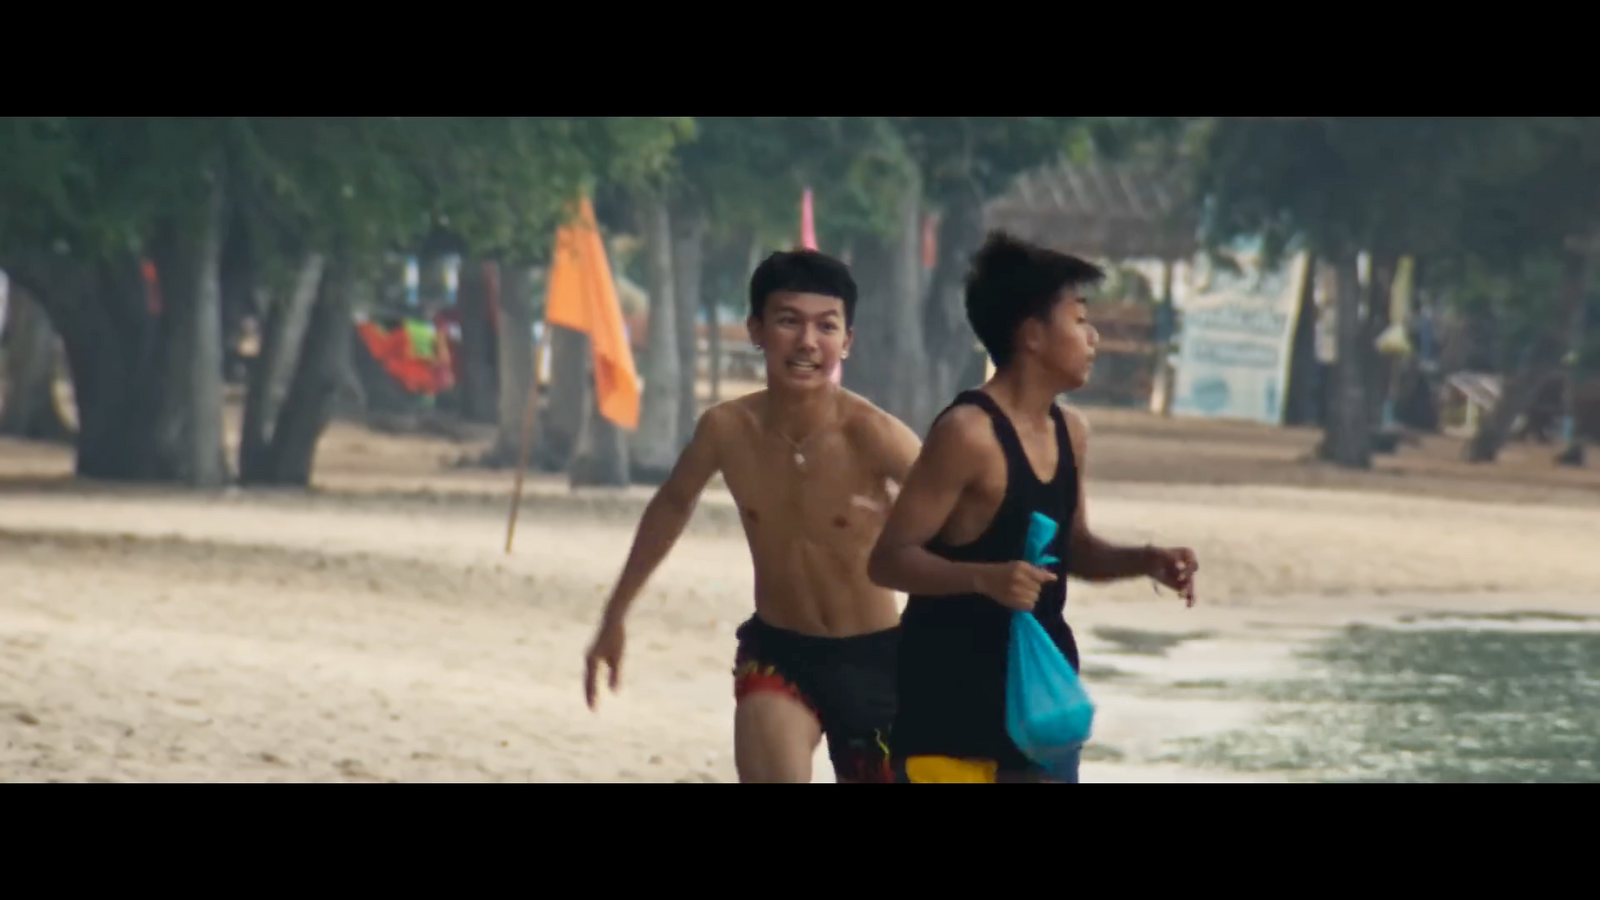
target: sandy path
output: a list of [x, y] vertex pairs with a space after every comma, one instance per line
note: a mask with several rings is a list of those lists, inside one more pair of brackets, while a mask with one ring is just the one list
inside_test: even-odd
[[[502, 555], [503, 512], [491, 506], [11, 493], [0, 502], [0, 780], [339, 780], [732, 781], [730, 665], [733, 627], [749, 613], [749, 557], [721, 498], [713, 496], [636, 607], [623, 692], [592, 715], [580, 702], [579, 659], [604, 595], [622, 562], [637, 512], [549, 494], [529, 502], [514, 557]], [[1234, 780], [1235, 776], [1146, 765], [1168, 738], [1248, 725], [1255, 712], [1247, 703], [1187, 699], [1161, 688], [1178, 682], [1264, 677], [1287, 669], [1291, 650], [1324, 629], [1358, 617], [1381, 618], [1416, 609], [1592, 609], [1600, 563], [1581, 534], [1593, 510], [1460, 503], [1290, 489], [1102, 485], [1093, 487], [1091, 510], [1099, 528], [1125, 539], [1189, 538], [1202, 555], [1205, 605], [1192, 611], [1140, 584], [1074, 589], [1073, 616], [1101, 712], [1087, 781]], [[1119, 653], [1142, 632], [1206, 632], [1160, 656]], [[821, 752], [817, 780], [832, 779]], [[1518, 597], [1486, 592], [1515, 587]]]
[[[509, 473], [450, 468], [484, 448], [488, 432], [457, 442], [424, 435], [397, 436], [339, 421], [319, 443], [315, 482], [340, 498], [191, 497], [54, 482], [72, 470], [67, 448], [0, 440], [0, 780], [381, 780], [730, 781], [732, 628], [749, 613], [748, 557], [725, 495], [708, 494], [690, 532], [641, 598], [632, 622], [625, 690], [592, 715], [580, 702], [579, 658], [649, 490], [571, 496], [561, 478], [532, 478], [514, 557], [501, 555]], [[1427, 610], [1600, 612], [1600, 558], [1593, 535], [1600, 518], [1600, 468], [1553, 468], [1548, 447], [1513, 444], [1493, 467], [1461, 464], [1459, 440], [1431, 436], [1361, 473], [1303, 464], [1318, 438], [1314, 431], [1152, 417], [1135, 411], [1086, 409], [1094, 430], [1089, 469], [1091, 513], [1096, 529], [1125, 540], [1187, 541], [1202, 554], [1202, 606], [1191, 611], [1139, 584], [1074, 589], [1070, 609], [1100, 711], [1084, 777], [1091, 781], [1240, 780], [1235, 775], [1150, 765], [1171, 738], [1251, 725], [1259, 711], [1245, 702], [1201, 700], [1183, 686], [1281, 675], [1294, 667], [1290, 652], [1343, 623]], [[831, 780], [824, 753], [818, 755], [817, 780]]]

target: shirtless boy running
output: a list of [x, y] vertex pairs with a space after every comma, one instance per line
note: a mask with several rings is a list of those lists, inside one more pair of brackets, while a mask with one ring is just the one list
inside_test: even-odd
[[838, 782], [888, 782], [890, 772], [886, 742], [894, 714], [898, 612], [892, 591], [874, 585], [866, 575], [867, 558], [899, 487], [920, 445], [908, 427], [864, 399], [837, 386], [830, 376], [848, 353], [857, 289], [845, 265], [815, 251], [775, 253], [756, 269], [750, 283], [749, 338], [765, 355], [767, 388], [707, 409], [669, 477], [646, 508], [630, 553], [586, 658], [585, 691], [591, 709], [596, 703], [598, 669], [606, 665], [612, 690], [617, 689], [627, 609], [681, 534], [705, 485], [719, 470], [740, 511], [755, 569], [755, 615], [739, 628], [735, 672], [735, 759], [741, 782], [810, 782], [814, 752], [825, 735]]
[[[896, 779], [903, 782], [1077, 781], [1076, 761], [1047, 775], [1021, 754], [1006, 730], [1006, 682], [1012, 610], [1032, 611], [1075, 670], [1079, 664], [1076, 643], [1063, 615], [1067, 574], [1093, 582], [1147, 576], [1181, 592], [1192, 606], [1196, 556], [1188, 549], [1113, 546], [1089, 531], [1082, 493], [1088, 429], [1083, 417], [1056, 398], [1087, 383], [1098, 338], [1087, 318], [1082, 289], [1103, 277], [1092, 263], [994, 234], [975, 256], [965, 289], [968, 320], [995, 364], [997, 372], [983, 387], [960, 394], [935, 422], [870, 560], [873, 581], [910, 594], [903, 619], [894, 750]], [[1049, 554], [1061, 560], [1053, 572], [1022, 561], [1030, 517], [1039, 512], [1062, 524]]]

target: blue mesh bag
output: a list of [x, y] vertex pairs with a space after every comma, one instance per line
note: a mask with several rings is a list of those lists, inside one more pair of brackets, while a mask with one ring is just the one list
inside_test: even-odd
[[[1007, 687], [1007, 726], [1010, 737], [1025, 756], [1048, 771], [1059, 764], [1068, 764], [1091, 735], [1094, 707], [1073, 668], [1032, 613], [1015, 611], [1011, 621]], [[1027, 537], [1024, 560], [1041, 568], [1059, 561], [1043, 552], [1053, 541], [1059, 526], [1047, 516], [1034, 512]]]

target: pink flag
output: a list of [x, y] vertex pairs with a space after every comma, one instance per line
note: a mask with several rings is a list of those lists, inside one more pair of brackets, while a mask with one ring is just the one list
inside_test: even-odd
[[[813, 194], [811, 188], [807, 188], [803, 191], [801, 207], [801, 245], [804, 249], [813, 250], [818, 250], [815, 229]], [[833, 368], [830, 374], [830, 381], [837, 386], [842, 384], [842, 362]]]
[[805, 249], [817, 251], [818, 247], [816, 239], [812, 189], [806, 188], [803, 193], [801, 208], [801, 246]]

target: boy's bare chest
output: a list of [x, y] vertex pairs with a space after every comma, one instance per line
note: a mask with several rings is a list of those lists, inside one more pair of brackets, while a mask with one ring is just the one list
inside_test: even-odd
[[890, 499], [886, 481], [874, 472], [875, 467], [841, 434], [831, 434], [797, 448], [769, 440], [755, 440], [735, 451], [724, 465], [724, 479], [739, 508], [743, 522], [753, 541], [800, 539], [813, 543], [858, 542], [866, 532], [874, 536], [888, 514]]

